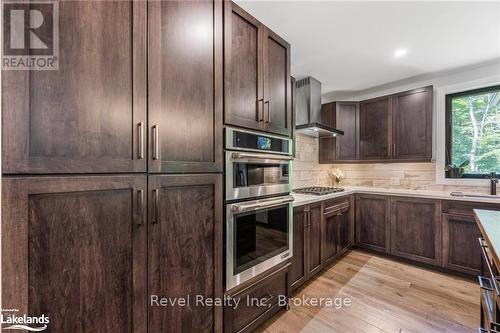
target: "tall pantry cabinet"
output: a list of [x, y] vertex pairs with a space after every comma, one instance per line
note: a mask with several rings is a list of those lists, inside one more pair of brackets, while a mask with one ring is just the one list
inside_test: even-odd
[[221, 184], [222, 160], [222, 4], [220, 0], [208, 1], [93, 1], [59, 2], [59, 71], [3, 71], [2, 83], [2, 308], [18, 308], [20, 313], [35, 316], [44, 314], [50, 317], [49, 330], [54, 332], [218, 332], [222, 330], [222, 310], [217, 307], [150, 307], [150, 294], [162, 297], [184, 297], [197, 294], [207, 297], [220, 297], [222, 293], [222, 199]]

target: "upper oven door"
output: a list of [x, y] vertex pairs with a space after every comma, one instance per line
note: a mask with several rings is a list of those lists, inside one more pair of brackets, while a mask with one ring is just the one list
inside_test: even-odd
[[290, 156], [226, 151], [226, 200], [230, 201], [233, 200], [279, 194], [286, 194], [291, 192], [291, 177], [292, 157]]
[[290, 258], [292, 254], [291, 246], [292, 240], [293, 196], [284, 196], [275, 198], [230, 204], [226, 205], [226, 280], [227, 290]]

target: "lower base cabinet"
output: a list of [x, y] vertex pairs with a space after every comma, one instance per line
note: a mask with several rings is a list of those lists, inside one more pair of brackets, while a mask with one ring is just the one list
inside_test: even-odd
[[290, 275], [290, 263], [270, 273], [264, 273], [264, 277], [259, 277], [239, 288], [237, 286], [234, 291], [229, 291], [225, 297], [231, 300], [224, 310], [224, 332], [229, 333], [240, 333], [251, 332], [260, 325], [270, 318], [276, 313], [288, 305], [288, 299], [290, 295], [289, 281]]
[[[174, 300], [201, 297], [205, 299], [222, 298], [222, 261], [221, 244], [222, 240], [221, 217], [221, 176], [214, 174], [205, 175], [158, 175], [149, 177], [149, 217], [148, 268], [149, 294]], [[222, 306], [197, 306], [192, 299], [189, 306], [149, 306], [149, 332], [220, 332], [222, 327]]]
[[149, 332], [222, 332], [222, 307], [184, 306], [151, 306], [151, 294], [173, 301], [196, 295], [206, 298], [222, 297], [222, 283], [221, 174], [181, 175], [149, 176], [144, 175], [33, 177], [3, 177], [2, 182], [2, 307], [20, 309], [15, 315], [48, 316], [50, 320], [48, 327], [51, 332], [73, 332], [77, 333], [104, 332], [118, 333], [127, 332], [142, 333]]
[[2, 308], [19, 309], [16, 315], [48, 316], [50, 321], [48, 327], [51, 332], [136, 332], [146, 332], [148, 307], [146, 283], [147, 273], [147, 241], [146, 205], [140, 196], [145, 195], [147, 182], [145, 176], [95, 176], [2, 178]]
[[367, 249], [386, 253], [390, 253], [390, 204], [389, 197], [379, 195], [363, 194], [358, 194], [356, 197], [356, 223], [356, 245]]

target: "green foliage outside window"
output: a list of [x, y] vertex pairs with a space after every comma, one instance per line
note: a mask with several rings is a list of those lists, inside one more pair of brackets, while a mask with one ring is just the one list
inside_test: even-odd
[[448, 97], [448, 116], [451, 117], [451, 128], [448, 132], [451, 136], [448, 149], [449, 155], [449, 163], [452, 165], [459, 165], [468, 160], [469, 162], [465, 169], [465, 176], [470, 175], [486, 175], [493, 171], [500, 173], [500, 86], [484, 89], [473, 92], [466, 92], [459, 94], [454, 94]]

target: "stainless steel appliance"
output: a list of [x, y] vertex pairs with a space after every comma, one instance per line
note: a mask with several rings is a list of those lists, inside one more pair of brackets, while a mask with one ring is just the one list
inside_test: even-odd
[[312, 187], [308, 187], [296, 189], [293, 190], [293, 192], [301, 194], [326, 195], [327, 194], [340, 192], [344, 191], [344, 188], [340, 187], [336, 187], [318, 186], [314, 186]]
[[291, 190], [291, 170], [293, 157], [291, 155], [291, 151], [292, 147], [290, 139], [249, 131], [226, 128], [226, 151], [225, 155], [226, 165], [225, 164], [226, 172], [225, 180], [226, 192], [226, 200], [230, 201], [279, 194], [288, 194]]
[[288, 195], [278, 197], [235, 203], [226, 205], [226, 289], [230, 289], [286, 260], [292, 256], [293, 230], [292, 226], [293, 210], [293, 197]]
[[291, 190], [292, 143], [290, 139], [258, 132], [231, 128], [225, 128], [225, 207], [226, 223], [225, 227], [226, 265], [226, 289], [230, 289], [286, 260], [292, 256], [293, 198], [290, 194]]

